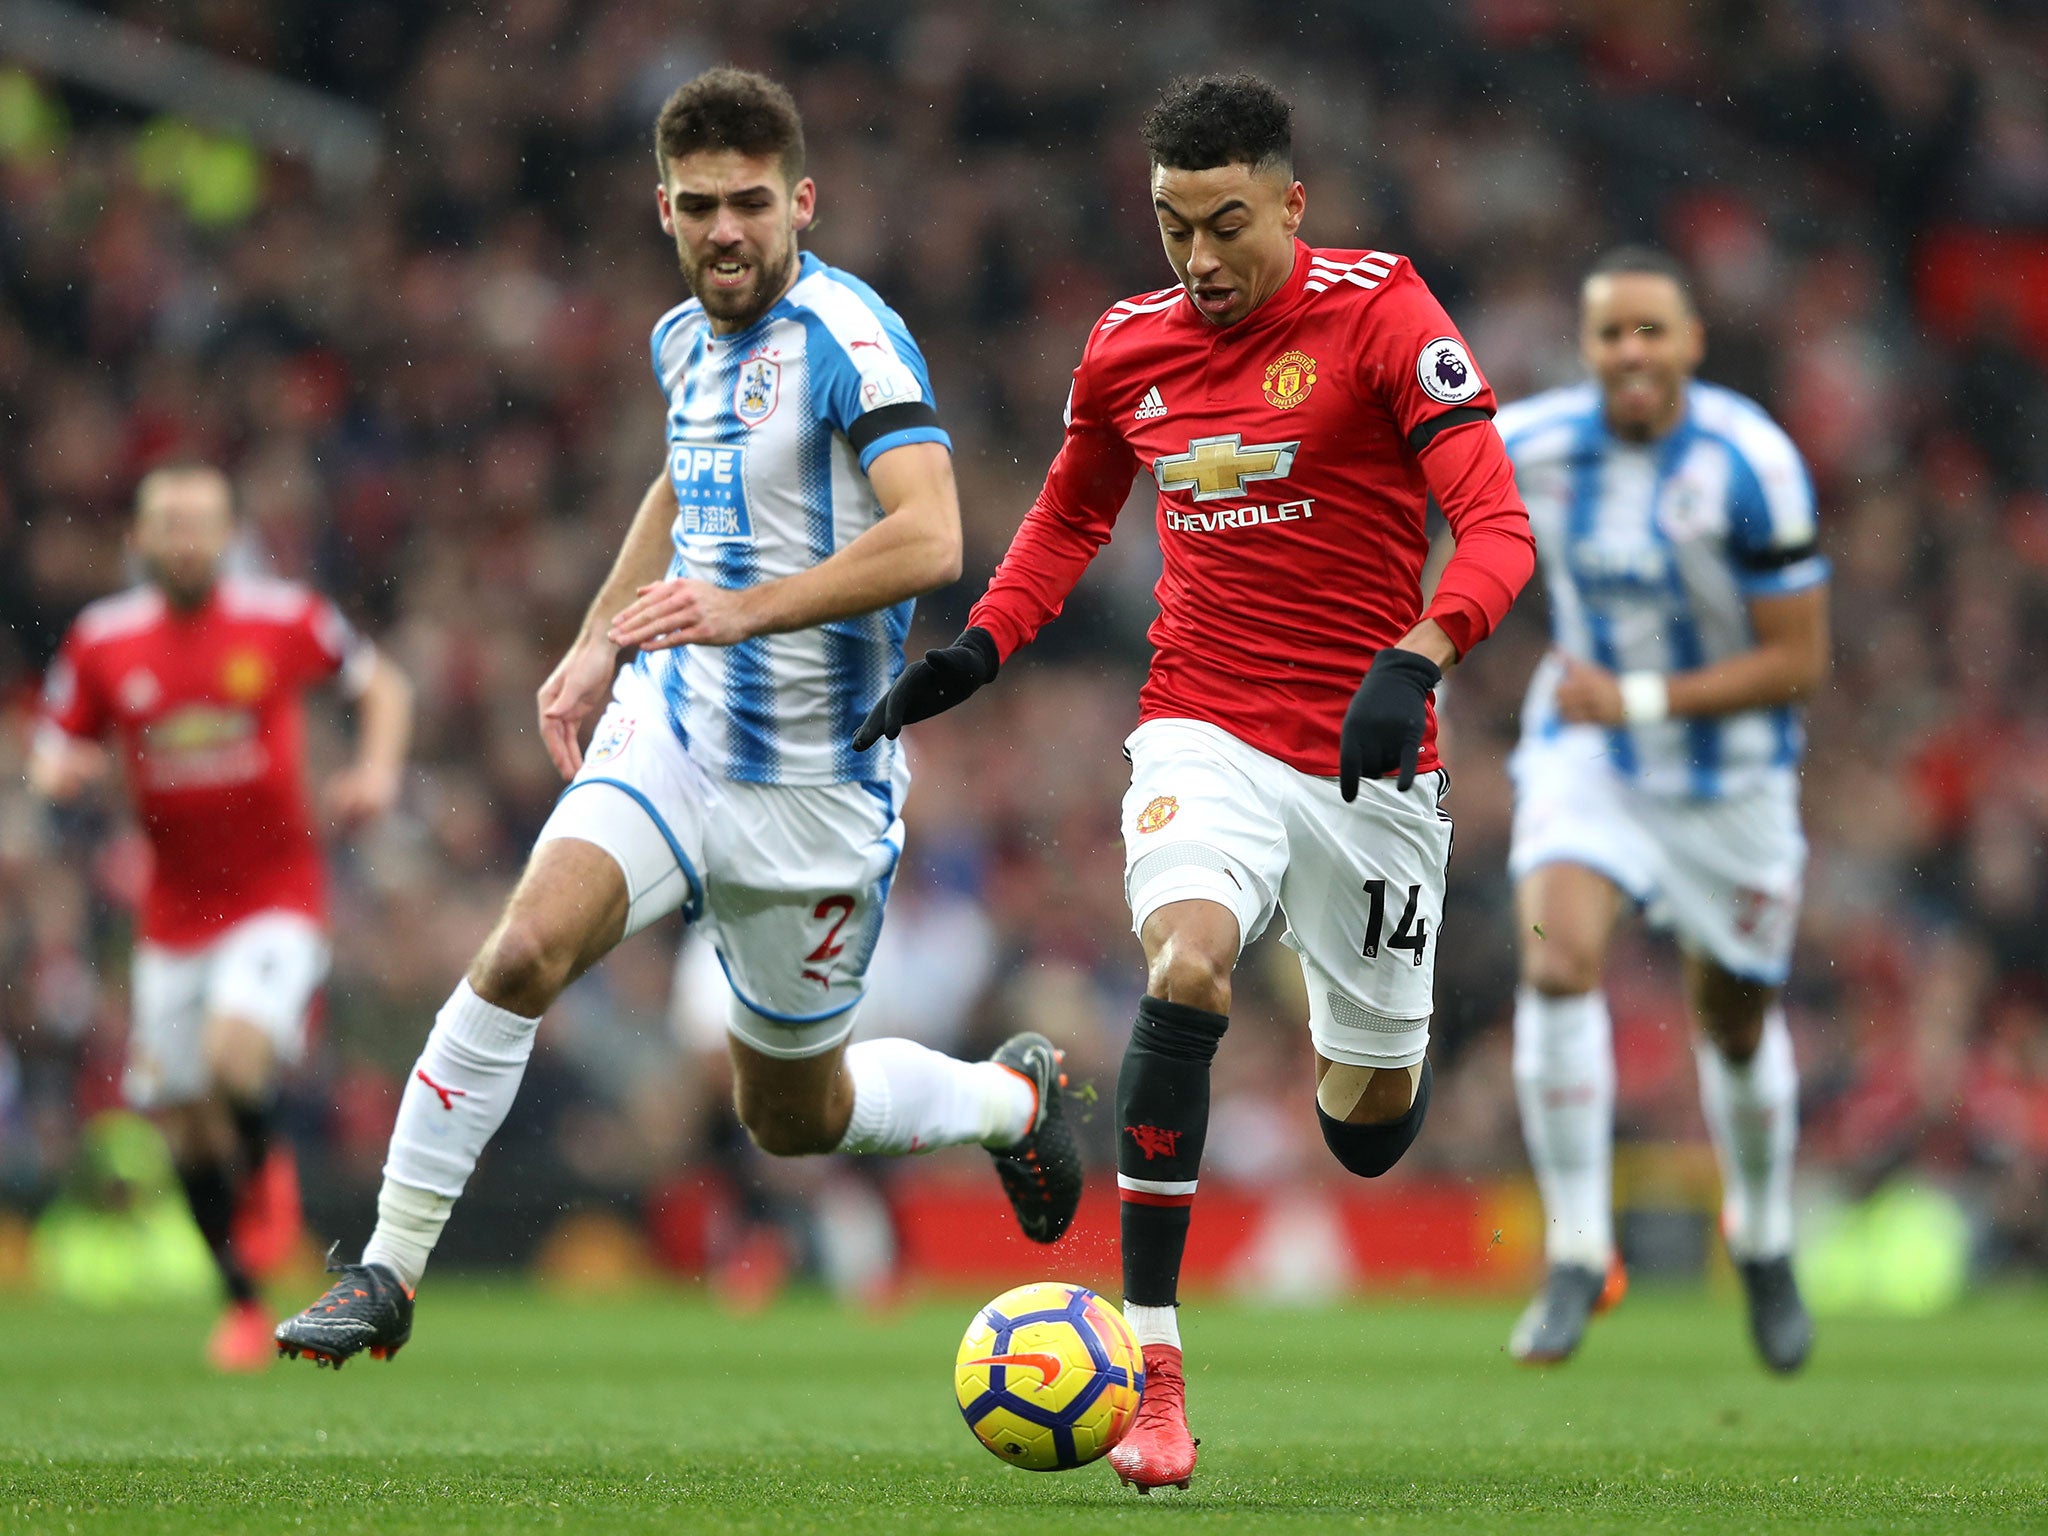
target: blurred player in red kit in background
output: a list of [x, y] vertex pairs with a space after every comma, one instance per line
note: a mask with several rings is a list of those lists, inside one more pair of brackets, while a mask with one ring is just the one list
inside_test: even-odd
[[[1368, 1178], [1390, 1169], [1419, 1132], [1429, 1099], [1428, 1034], [1450, 827], [1430, 696], [1445, 670], [1497, 624], [1534, 568], [1533, 538], [1493, 416], [1494, 395], [1442, 308], [1405, 258], [1377, 251], [1313, 249], [1297, 238], [1307, 199], [1292, 170], [1290, 107], [1265, 81], [1245, 75], [1176, 81], [1145, 122], [1155, 214], [1177, 285], [1112, 306], [1091, 332], [1069, 396], [1065, 441], [1040, 494], [960, 639], [908, 668], [854, 739], [858, 747], [964, 700], [1050, 620], [1105, 541], [1138, 472], [1153, 476], [1164, 567], [1123, 815], [1127, 896], [1147, 963], [1147, 986], [1119, 1076], [1117, 1112], [1125, 1307], [1146, 1355], [1145, 1402], [1110, 1462], [1139, 1490], [1189, 1483], [1196, 1457], [1185, 1414], [1176, 1288], [1208, 1121], [1210, 1065], [1226, 1028], [1236, 956], [1280, 911], [1307, 978], [1319, 1124], [1340, 1164]], [[1435, 496], [1458, 548], [1425, 608], [1426, 500]]]
[[224, 567], [235, 529], [227, 477], [211, 465], [183, 464], [155, 469], [139, 485], [131, 544], [143, 584], [88, 606], [71, 627], [46, 681], [46, 719], [29, 762], [31, 786], [51, 800], [65, 803], [108, 775], [107, 740], [118, 745], [130, 796], [154, 856], [132, 963], [133, 1016], [123, 1094], [163, 1128], [196, 1222], [219, 1266], [229, 1303], [207, 1351], [218, 1369], [261, 1369], [274, 1354], [269, 1323], [255, 1292], [244, 1247], [267, 1228], [297, 1225], [296, 1186], [287, 1155], [269, 1145], [275, 1073], [302, 1055], [309, 1009], [328, 969], [326, 873], [305, 785], [303, 697], [309, 686], [334, 678], [357, 706], [356, 760], [326, 786], [326, 811], [344, 826], [376, 819], [396, 803], [412, 718], [412, 687], [325, 599], [297, 584], [228, 574]]

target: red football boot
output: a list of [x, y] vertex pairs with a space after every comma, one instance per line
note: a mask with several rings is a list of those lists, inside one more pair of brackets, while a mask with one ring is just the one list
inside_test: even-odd
[[708, 1278], [713, 1297], [730, 1315], [749, 1316], [762, 1312], [779, 1296], [787, 1284], [793, 1264], [788, 1242], [774, 1226], [758, 1225], [748, 1230], [738, 1242], [712, 1266]]
[[272, 1326], [262, 1305], [254, 1300], [230, 1305], [216, 1324], [207, 1346], [208, 1363], [217, 1371], [234, 1374], [259, 1372], [267, 1369], [276, 1352], [272, 1336]]
[[1182, 1351], [1178, 1346], [1147, 1343], [1143, 1348], [1145, 1379], [1143, 1396], [1131, 1428], [1107, 1456], [1120, 1479], [1148, 1496], [1154, 1488], [1168, 1486], [1187, 1489], [1194, 1471], [1198, 1441], [1191, 1437], [1186, 1422]]

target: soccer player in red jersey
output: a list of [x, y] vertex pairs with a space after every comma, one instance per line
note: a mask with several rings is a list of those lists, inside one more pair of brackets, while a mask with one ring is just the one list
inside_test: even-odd
[[336, 677], [358, 708], [358, 749], [354, 764], [327, 785], [327, 810], [345, 825], [372, 820], [395, 803], [411, 722], [411, 688], [399, 670], [352, 630], [332, 604], [302, 586], [223, 573], [234, 529], [230, 485], [217, 468], [194, 464], [158, 468], [140, 483], [131, 545], [145, 583], [86, 607], [72, 627], [46, 680], [46, 718], [29, 762], [32, 787], [53, 801], [69, 801], [108, 773], [107, 738], [117, 742], [133, 802], [154, 856], [132, 966], [133, 1018], [123, 1092], [163, 1128], [196, 1223], [217, 1261], [230, 1303], [208, 1347], [220, 1369], [262, 1369], [275, 1354], [269, 1325], [233, 1233], [248, 1226], [246, 1200], [274, 1193], [281, 1164], [269, 1154], [269, 1112], [276, 1070], [301, 1056], [309, 1007], [328, 967], [325, 873], [305, 786], [302, 697], [310, 685]]
[[[1226, 1027], [1236, 956], [1280, 909], [1307, 978], [1321, 1131], [1341, 1165], [1367, 1178], [1387, 1171], [1417, 1135], [1427, 1108], [1434, 949], [1451, 835], [1430, 695], [1445, 669], [1493, 629], [1533, 570], [1533, 540], [1493, 416], [1494, 396], [1444, 311], [1405, 258], [1376, 251], [1313, 249], [1298, 239], [1306, 195], [1292, 174], [1290, 107], [1266, 82], [1245, 75], [1176, 81], [1145, 122], [1158, 227], [1178, 284], [1113, 306], [1091, 332], [1070, 393], [1065, 442], [1039, 495], [960, 639], [908, 668], [856, 737], [858, 747], [964, 700], [1050, 620], [1110, 532], [1137, 472], [1153, 475], [1164, 567], [1123, 815], [1127, 894], [1147, 964], [1147, 988], [1118, 1078], [1118, 1161], [1126, 1312], [1144, 1348], [1148, 1384], [1137, 1422], [1109, 1459], [1140, 1490], [1187, 1483], [1194, 1469], [1176, 1315], [1177, 1282], [1207, 1125], [1210, 1064]], [[1435, 496], [1458, 541], [1431, 602], [1422, 603], [1426, 498]]]

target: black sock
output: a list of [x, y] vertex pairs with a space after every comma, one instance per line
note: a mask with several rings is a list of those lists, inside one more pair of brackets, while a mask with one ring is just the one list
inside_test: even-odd
[[236, 1136], [241, 1178], [246, 1179], [254, 1177], [262, 1167], [267, 1157], [271, 1140], [273, 1105], [270, 1101], [248, 1102], [229, 1099], [227, 1105]]
[[1146, 996], [1139, 1004], [1137, 1021], [1123, 1060], [1117, 1086], [1119, 1184], [1125, 1304], [1176, 1305], [1179, 1275], [1208, 1121], [1210, 1066], [1229, 1021], [1225, 1015]]
[[180, 1167], [178, 1171], [195, 1223], [213, 1255], [231, 1300], [238, 1303], [255, 1299], [255, 1287], [232, 1253], [231, 1230], [235, 1206], [236, 1188], [226, 1168], [216, 1162]]

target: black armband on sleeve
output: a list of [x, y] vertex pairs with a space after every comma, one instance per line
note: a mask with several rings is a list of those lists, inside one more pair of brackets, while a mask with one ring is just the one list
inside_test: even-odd
[[914, 401], [880, 407], [857, 418], [847, 430], [848, 441], [857, 453], [863, 453], [869, 445], [889, 433], [911, 429], [939, 426], [939, 417], [933, 406], [926, 402]]
[[1419, 453], [1442, 432], [1470, 422], [1490, 420], [1493, 413], [1483, 408], [1467, 406], [1455, 408], [1420, 424], [1409, 433], [1407, 440], [1411, 449]]
[[1818, 553], [1817, 541], [1811, 540], [1792, 548], [1756, 550], [1737, 548], [1731, 550], [1731, 557], [1734, 563], [1744, 571], [1752, 573], [1766, 573], [1783, 569], [1813, 557]]

